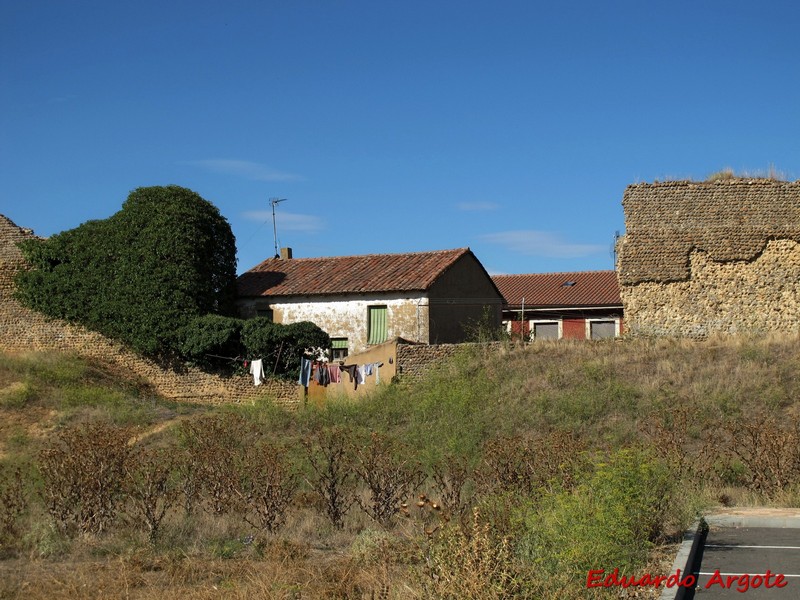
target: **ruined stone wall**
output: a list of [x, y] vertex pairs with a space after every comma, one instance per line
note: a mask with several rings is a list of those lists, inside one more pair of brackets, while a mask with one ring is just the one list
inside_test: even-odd
[[0, 350], [8, 352], [53, 351], [71, 352], [105, 362], [125, 376], [139, 378], [148, 384], [155, 393], [173, 400], [201, 403], [226, 403], [249, 402], [261, 397], [270, 397], [288, 408], [298, 405], [302, 398], [301, 387], [287, 381], [273, 380], [256, 388], [250, 376], [222, 377], [191, 368], [178, 372], [161, 366], [129, 351], [119, 343], [84, 328], [46, 317], [23, 306], [13, 298], [14, 274], [25, 265], [16, 243], [33, 236], [33, 232], [19, 227], [0, 214]]
[[711, 334], [765, 333], [770, 331], [800, 333], [800, 182], [734, 179], [716, 182], [671, 182], [628, 186], [623, 202], [627, 232], [620, 242], [618, 271], [627, 330], [633, 334], [705, 337]]

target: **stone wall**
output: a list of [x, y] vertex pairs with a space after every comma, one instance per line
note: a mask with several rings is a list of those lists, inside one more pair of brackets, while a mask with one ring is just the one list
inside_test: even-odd
[[66, 351], [102, 361], [127, 376], [142, 379], [155, 393], [173, 400], [201, 403], [226, 403], [249, 402], [261, 397], [270, 397], [286, 407], [297, 406], [302, 399], [302, 388], [293, 383], [280, 380], [272, 380], [257, 388], [249, 376], [222, 377], [191, 368], [177, 370], [166, 368], [132, 353], [120, 344], [84, 328], [46, 317], [23, 306], [13, 298], [13, 275], [26, 264], [17, 246], [18, 242], [34, 236], [32, 231], [18, 227], [6, 217], [0, 215], [0, 349], [7, 352], [52, 351]]
[[734, 179], [715, 182], [672, 182], [629, 186], [623, 199], [627, 235], [620, 241], [618, 270], [627, 330], [634, 334], [704, 337], [712, 334], [761, 333], [771, 331], [800, 333], [800, 182]]
[[452, 358], [459, 352], [469, 348], [488, 348], [494, 351], [502, 346], [502, 342], [494, 342], [486, 344], [479, 344], [471, 343], [427, 345], [423, 344], [407, 344], [397, 343], [397, 378], [403, 382], [415, 382], [421, 379], [433, 369], [439, 366], [445, 361]]

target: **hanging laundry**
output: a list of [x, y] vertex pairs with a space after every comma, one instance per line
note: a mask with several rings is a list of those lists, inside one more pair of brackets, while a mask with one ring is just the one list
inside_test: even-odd
[[376, 362], [373, 366], [373, 370], [375, 374], [375, 382], [377, 386], [380, 382], [380, 372], [379, 368], [383, 366], [383, 362]]
[[364, 365], [360, 365], [357, 370], [358, 376], [358, 383], [361, 384], [365, 384], [366, 382], [365, 366]]
[[265, 377], [263, 367], [263, 363], [262, 359], [256, 359], [251, 362], [249, 371], [253, 375], [254, 381], [254, 385], [257, 386], [261, 385], [262, 381]]
[[331, 384], [332, 382], [337, 384], [341, 382], [341, 373], [340, 369], [338, 365], [329, 365], [328, 367], [330, 379]]
[[301, 361], [299, 378], [297, 383], [305, 387], [308, 387], [311, 377], [312, 361], [302, 356]]
[[326, 386], [330, 384], [330, 375], [328, 365], [323, 362], [317, 364], [316, 367], [315, 380], [317, 384], [322, 386]]
[[372, 375], [373, 369], [373, 364], [375, 363], [368, 363], [363, 366], [365, 376], [368, 376]]
[[354, 390], [357, 390], [359, 381], [358, 374], [358, 365], [342, 365], [340, 370], [347, 373], [350, 377], [350, 381], [354, 383]]

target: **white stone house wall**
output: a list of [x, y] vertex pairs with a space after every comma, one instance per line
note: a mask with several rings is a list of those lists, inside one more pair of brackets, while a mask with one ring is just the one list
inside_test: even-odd
[[272, 310], [273, 322], [285, 324], [307, 321], [313, 322], [333, 338], [348, 338], [348, 353], [362, 352], [368, 348], [369, 306], [387, 306], [387, 339], [401, 337], [410, 341], [429, 343], [429, 300], [423, 292], [408, 293], [402, 298], [389, 294], [356, 294], [340, 296], [297, 296], [276, 298], [273, 302], [268, 298], [257, 298], [240, 301], [241, 312], [248, 316], [255, 316], [257, 311]]

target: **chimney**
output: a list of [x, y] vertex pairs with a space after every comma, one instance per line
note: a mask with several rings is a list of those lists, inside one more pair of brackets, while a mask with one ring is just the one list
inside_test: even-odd
[[285, 260], [292, 259], [292, 249], [287, 247], [282, 247], [280, 250], [280, 258]]

